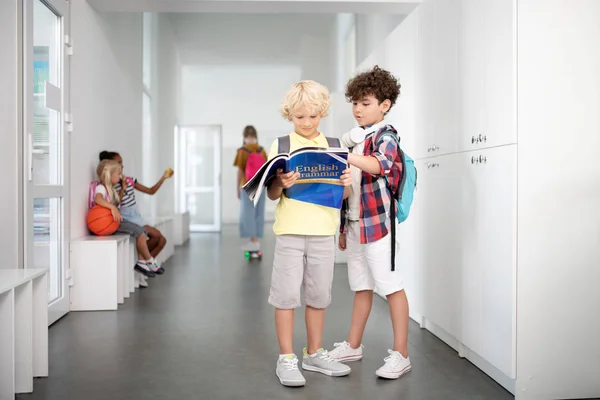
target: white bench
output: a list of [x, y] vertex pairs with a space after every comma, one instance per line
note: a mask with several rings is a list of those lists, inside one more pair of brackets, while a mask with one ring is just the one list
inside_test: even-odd
[[[137, 259], [137, 252], [134, 239], [127, 235], [120, 234], [105, 236], [86, 236], [72, 240], [70, 249], [71, 253], [70, 262], [72, 277], [70, 291], [70, 311], [86, 311], [117, 310], [119, 304], [123, 304], [125, 299], [129, 297], [139, 286], [138, 275], [134, 270], [134, 266]], [[167, 240], [167, 243], [156, 259], [160, 262], [166, 261], [174, 254], [173, 231], [173, 217], [159, 217], [148, 223], [161, 231]]]
[[72, 240], [70, 249], [71, 253], [70, 263], [72, 274], [72, 278], [70, 290], [70, 311], [81, 311], [117, 310], [119, 304], [123, 304], [125, 298], [129, 298], [131, 294], [139, 284], [137, 283], [134, 270], [136, 256], [135, 241], [128, 235], [116, 234], [108, 236], [87, 236]]
[[190, 221], [190, 215], [187, 211], [183, 213], [177, 213], [173, 215], [173, 242], [174, 246], [180, 246], [184, 244], [189, 240], [189, 236], [190, 230], [189, 231]]
[[47, 269], [5, 269], [0, 271], [0, 400], [14, 400], [16, 393], [33, 393], [33, 377], [48, 377], [48, 292]]

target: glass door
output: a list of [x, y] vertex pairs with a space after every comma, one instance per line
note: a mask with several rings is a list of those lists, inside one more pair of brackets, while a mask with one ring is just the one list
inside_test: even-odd
[[176, 180], [176, 199], [178, 212], [190, 211], [190, 232], [220, 232], [221, 228], [221, 125], [206, 125], [204, 126], [189, 126], [176, 128], [176, 163], [177, 167]]
[[69, 75], [68, 50], [68, 21], [69, 3], [65, 0], [23, 0], [24, 31], [23, 35], [24, 117], [24, 197], [25, 206], [24, 219], [24, 260], [26, 268], [43, 268], [49, 271], [48, 288], [49, 324], [53, 323], [69, 311], [68, 267], [69, 263], [68, 164], [69, 157], [68, 134], [68, 79]]

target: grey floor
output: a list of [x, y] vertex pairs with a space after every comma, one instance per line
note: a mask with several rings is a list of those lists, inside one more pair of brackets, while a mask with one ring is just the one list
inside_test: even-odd
[[[241, 243], [234, 227], [227, 227], [221, 235], [194, 235], [187, 245], [177, 249], [167, 266], [167, 274], [150, 281], [150, 287], [136, 292], [117, 312], [72, 312], [52, 326], [49, 332], [50, 358], [50, 378], [35, 380], [33, 394], [19, 395], [17, 399], [79, 400], [224, 399], [393, 399], [512, 399], [513, 396], [435, 337], [411, 322], [409, 338], [409, 350], [413, 368], [411, 372], [397, 381], [380, 380], [374, 375], [391, 343], [391, 326], [386, 302], [377, 296], [365, 335], [365, 355], [362, 361], [353, 363], [350, 377], [333, 378], [305, 371], [306, 387], [293, 389], [281, 387], [274, 372], [278, 349], [273, 321], [273, 309], [267, 303], [274, 238], [270, 234], [264, 241], [265, 255], [261, 263], [247, 263], [238, 249]], [[326, 347], [345, 339], [350, 319], [352, 295], [348, 287], [345, 265], [336, 266], [332, 306], [328, 309], [324, 335]], [[300, 356], [304, 341], [303, 312], [296, 312], [295, 351]]]

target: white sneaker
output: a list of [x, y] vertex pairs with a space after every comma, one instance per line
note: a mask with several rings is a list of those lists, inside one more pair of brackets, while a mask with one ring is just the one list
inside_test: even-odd
[[384, 358], [385, 364], [380, 368], [376, 371], [376, 375], [382, 378], [391, 379], [397, 379], [411, 370], [411, 363], [409, 358], [404, 358], [399, 352], [391, 350], [387, 350], [390, 356]]
[[328, 352], [329, 356], [333, 359], [340, 362], [348, 362], [361, 360], [363, 355], [363, 345], [361, 344], [358, 349], [353, 349], [348, 342], [345, 341], [340, 343], [334, 343], [334, 349]]
[[244, 251], [259, 251], [260, 249], [260, 243], [258, 242], [252, 242], [250, 241], [247, 243], [240, 247]]
[[351, 371], [350, 367], [338, 361], [331, 358], [326, 350], [322, 349], [318, 349], [314, 355], [308, 355], [306, 347], [303, 350], [304, 358], [303, 356], [302, 369], [309, 371], [318, 372], [329, 376], [338, 377], [347, 376]]
[[140, 288], [141, 287], [146, 288], [148, 287], [147, 278], [143, 275], [140, 274], [139, 281]]
[[292, 354], [287, 355], [280, 355], [277, 364], [276, 370], [276, 374], [280, 381], [283, 386], [290, 386], [294, 387], [299, 386], [304, 386], [306, 382], [303, 376], [298, 367], [298, 358]]

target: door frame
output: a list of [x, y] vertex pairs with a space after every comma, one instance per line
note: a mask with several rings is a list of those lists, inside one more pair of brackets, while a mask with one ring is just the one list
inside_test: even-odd
[[[213, 193], [214, 210], [213, 219], [214, 223], [212, 225], [196, 224], [190, 223], [190, 232], [221, 232], [222, 224], [222, 162], [222, 140], [223, 132], [222, 125], [218, 124], [195, 124], [191, 125], [179, 125], [175, 126], [174, 136], [175, 140], [174, 147], [176, 168], [180, 171], [175, 174], [175, 211], [181, 213], [188, 211], [186, 198], [186, 193]], [[217, 127], [219, 132], [215, 136], [214, 145], [214, 187], [199, 187], [192, 189], [185, 188], [185, 144], [181, 139], [183, 129], [205, 128], [207, 127]]]
[[33, 206], [35, 198], [61, 198], [59, 211], [58, 232], [60, 266], [62, 278], [61, 285], [61, 296], [48, 304], [48, 325], [52, 324], [68, 313], [70, 309], [70, 213], [69, 194], [70, 162], [70, 134], [71, 128], [70, 105], [70, 56], [71, 52], [70, 25], [70, 9], [68, 0], [39, 0], [59, 17], [60, 27], [56, 38], [60, 51], [59, 60], [61, 61], [59, 75], [60, 96], [59, 100], [60, 114], [59, 125], [61, 129], [59, 140], [59, 165], [58, 169], [59, 183], [55, 185], [33, 185], [33, 114], [34, 110], [33, 97], [33, 78], [34, 42], [34, 4], [35, 0], [21, 0], [21, 36], [22, 34], [20, 65], [21, 80], [20, 84], [22, 111], [20, 116], [21, 128], [22, 172], [20, 181], [22, 185], [22, 233], [21, 237], [23, 242], [22, 253], [23, 268], [34, 268], [33, 262], [34, 238], [34, 213]]

